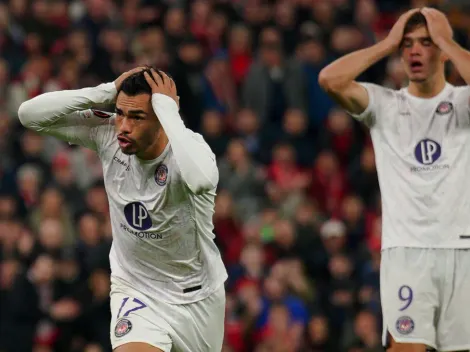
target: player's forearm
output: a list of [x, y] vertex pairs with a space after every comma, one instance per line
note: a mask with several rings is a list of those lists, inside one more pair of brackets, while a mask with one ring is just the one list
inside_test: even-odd
[[199, 194], [212, 189], [218, 184], [218, 172], [214, 155], [206, 144], [196, 139], [191, 131], [186, 128], [179, 114], [176, 102], [171, 98], [162, 94], [153, 94], [152, 99], [153, 108], [168, 138], [175, 158], [179, 167], [183, 179], [193, 193]]
[[441, 49], [449, 58], [458, 71], [459, 73], [467, 84], [470, 85], [470, 52], [461, 47], [458, 43], [452, 40], [453, 41], [443, 41], [438, 43], [438, 45]]
[[338, 59], [326, 67], [320, 72], [319, 79], [321, 86], [330, 90], [339, 90], [352, 82], [362, 73], [374, 64], [383, 58], [391, 54], [395, 50], [394, 47], [385, 40], [384, 40], [370, 47], [353, 52]]
[[56, 124], [60, 119], [76, 111], [85, 110], [97, 105], [110, 103], [115, 99], [116, 93], [116, 89], [114, 83], [107, 83], [95, 87], [76, 90], [66, 90], [47, 93], [40, 95], [21, 104], [18, 113], [19, 121], [26, 127], [36, 130], [40, 132], [52, 125]]

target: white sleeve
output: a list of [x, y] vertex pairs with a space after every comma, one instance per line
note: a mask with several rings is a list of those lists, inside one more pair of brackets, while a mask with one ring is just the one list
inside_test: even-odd
[[465, 107], [466, 112], [470, 115], [470, 85], [465, 85], [467, 86], [462, 86], [456, 87], [457, 93], [457, 104]]
[[41, 133], [53, 136], [72, 144], [77, 144], [98, 151], [110, 138], [114, 131], [113, 124], [114, 120], [110, 114], [90, 109], [94, 106], [113, 103], [116, 96], [116, 89], [114, 83], [107, 83], [91, 88], [85, 88], [77, 90], [68, 90], [45, 93], [22, 103], [18, 111], [18, 117], [23, 126]]
[[362, 82], [358, 82], [366, 89], [369, 97], [369, 103], [365, 110], [361, 114], [356, 114], [349, 112], [349, 114], [359, 121], [362, 122], [369, 127], [372, 127], [377, 121], [377, 117], [379, 109], [381, 104], [381, 100], [382, 92], [385, 88], [375, 84]]
[[172, 98], [162, 94], [153, 94], [152, 99], [152, 106], [167, 136], [182, 177], [189, 189], [196, 194], [201, 194], [212, 190], [217, 186], [219, 177], [215, 156], [208, 145], [204, 140], [202, 136], [186, 128], [179, 114], [177, 104]]

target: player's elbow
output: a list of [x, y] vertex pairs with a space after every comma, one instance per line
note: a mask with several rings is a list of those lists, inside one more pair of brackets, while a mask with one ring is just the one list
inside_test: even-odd
[[33, 105], [30, 100], [23, 102], [20, 106], [18, 110], [18, 117], [21, 124], [25, 127], [31, 129], [33, 129], [35, 125], [35, 116], [37, 112], [36, 110], [37, 110]]
[[323, 90], [327, 92], [334, 92], [339, 91], [341, 86], [341, 82], [339, 81], [337, 76], [333, 73], [329, 67], [324, 67], [321, 71], [318, 77], [318, 83]]

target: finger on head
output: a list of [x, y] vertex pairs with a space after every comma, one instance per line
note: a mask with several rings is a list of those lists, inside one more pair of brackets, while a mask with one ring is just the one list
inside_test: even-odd
[[161, 74], [162, 81], [165, 85], [169, 84], [169, 80], [168, 77], [165, 72], [161, 71], [160, 72], [160, 76]]
[[163, 72], [162, 73], [164, 77], [165, 84], [167, 84], [171, 87], [173, 88], [175, 85], [173, 80], [167, 73]]
[[151, 86], [155, 84], [155, 82], [147, 71], [144, 71], [144, 76], [148, 84]]
[[158, 73], [154, 68], [151, 68], [152, 75], [154, 79], [157, 84], [158, 85], [162, 85], [163, 83], [162, 77], [159, 71]]

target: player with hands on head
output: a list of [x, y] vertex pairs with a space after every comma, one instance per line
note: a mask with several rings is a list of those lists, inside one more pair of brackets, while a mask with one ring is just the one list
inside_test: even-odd
[[[19, 110], [19, 119], [24, 126], [40, 133], [51, 135], [68, 142], [89, 148], [97, 152], [102, 162], [104, 179], [109, 202], [113, 239], [110, 255], [111, 273], [111, 341], [115, 352], [166, 352], [175, 351], [188, 352], [201, 351], [220, 352], [224, 334], [225, 294], [224, 284], [227, 274], [214, 240], [212, 217], [218, 179], [218, 172], [215, 157], [202, 136], [186, 128], [179, 114], [179, 99], [174, 81], [164, 72], [146, 67], [140, 67], [124, 73], [113, 82], [102, 84], [96, 87], [45, 93], [23, 103]], [[96, 107], [115, 104], [115, 113], [100, 111]]]
[[[346, 55], [323, 69], [319, 76], [319, 83], [328, 94], [355, 118], [369, 127], [374, 147], [382, 201], [382, 223], [381, 296], [383, 316], [383, 345], [391, 352], [424, 352], [429, 348], [445, 351], [470, 351], [470, 306], [467, 301], [470, 287], [470, 189], [467, 176], [470, 164], [470, 53], [454, 41], [452, 29], [444, 13], [431, 8], [409, 10], [399, 18], [386, 38], [372, 46]], [[410, 83], [398, 91], [375, 84], [355, 81], [358, 76], [380, 60], [391, 55], [399, 55]], [[461, 87], [453, 86], [445, 80], [445, 63], [450, 60], [467, 84]]]

